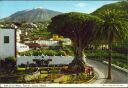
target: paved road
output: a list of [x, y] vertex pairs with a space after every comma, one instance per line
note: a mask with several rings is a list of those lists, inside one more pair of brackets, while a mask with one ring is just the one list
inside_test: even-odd
[[[105, 84], [106, 83], [119, 84], [123, 84], [126, 83], [124, 84], [128, 83], [128, 74], [124, 72], [114, 68], [113, 66], [112, 68], [112, 80], [106, 80]], [[87, 58], [87, 62], [94, 67], [98, 69], [102, 72], [103, 72], [103, 75], [104, 73], [107, 78], [107, 65], [102, 63], [102, 62], [92, 60], [88, 59]]]

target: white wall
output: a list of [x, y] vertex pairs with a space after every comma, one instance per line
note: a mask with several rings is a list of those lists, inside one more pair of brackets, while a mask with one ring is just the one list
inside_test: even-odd
[[[15, 34], [14, 35], [15, 31], [14, 29], [0, 29], [0, 59], [3, 59], [10, 56], [15, 56], [15, 45], [14, 47], [15, 43], [15, 36], [14, 38]], [[9, 36], [9, 43], [4, 43], [4, 36]]]
[[37, 40], [36, 43], [40, 44], [41, 46], [41, 44], [49, 46], [58, 46], [59, 45], [59, 41], [46, 40]]
[[16, 33], [17, 37], [16, 35], [17, 41], [18, 42], [20, 42], [20, 38], [21, 30], [19, 28]]
[[72, 56], [44, 56], [44, 58], [41, 57], [43, 56], [18, 56], [17, 59], [17, 65], [19, 65], [23, 63], [23, 64], [27, 64], [27, 62], [31, 63], [35, 63], [33, 61], [33, 59], [47, 59], [45, 60], [49, 59], [53, 59], [52, 60], [49, 64], [53, 65], [51, 64], [55, 65], [60, 64], [68, 64], [72, 62], [73, 58]]
[[26, 45], [21, 43], [17, 43], [17, 51], [20, 52], [28, 51], [29, 50], [29, 46]]

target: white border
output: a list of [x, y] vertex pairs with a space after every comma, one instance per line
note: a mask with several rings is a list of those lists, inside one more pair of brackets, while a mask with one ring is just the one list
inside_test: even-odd
[[0, 87], [110, 87], [108, 88], [113, 87], [117, 87], [115, 88], [120, 87], [124, 87], [122, 88], [127, 87], [128, 88], [128, 84], [0, 84]]

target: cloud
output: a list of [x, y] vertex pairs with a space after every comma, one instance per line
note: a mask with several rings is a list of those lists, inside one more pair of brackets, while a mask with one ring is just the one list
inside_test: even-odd
[[35, 7], [35, 9], [39, 8], [42, 9], [44, 7], [40, 6], [37, 6], [39, 7]]
[[74, 6], [79, 7], [81, 8], [86, 6], [86, 3], [78, 3]]

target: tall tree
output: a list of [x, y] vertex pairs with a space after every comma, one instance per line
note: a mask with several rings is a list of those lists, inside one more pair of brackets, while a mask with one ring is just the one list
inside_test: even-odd
[[102, 7], [91, 14], [98, 16], [102, 19], [104, 20], [104, 24], [101, 26], [99, 30], [96, 30], [96, 36], [95, 38], [102, 40], [103, 40], [103, 42], [107, 43], [109, 47], [109, 51], [108, 66], [108, 77], [106, 78], [111, 79], [111, 63], [112, 55], [111, 57], [112, 48], [112, 44], [114, 41], [126, 39], [128, 36], [128, 14], [127, 16], [128, 11], [125, 11], [128, 10], [128, 8], [126, 10], [126, 6], [127, 8], [128, 6], [128, 5], [127, 1], [126, 3], [122, 2], [117, 2], [119, 3], [109, 4], [111, 5], [106, 5]]
[[85, 63], [85, 59], [83, 57], [83, 52], [86, 46], [88, 46], [89, 43], [93, 40], [94, 34], [93, 34], [95, 29], [97, 28], [100, 23], [102, 23], [102, 20], [99, 18], [98, 17], [83, 13], [73, 12], [69, 12], [71, 13], [67, 13], [56, 16], [52, 18], [52, 21], [50, 25], [49, 26], [49, 31], [50, 31], [54, 34], [62, 35], [63, 36], [71, 39], [74, 47], [74, 59], [70, 65], [69, 67], [72, 69], [76, 70], [74, 71], [78, 70], [82, 71], [84, 69]]

